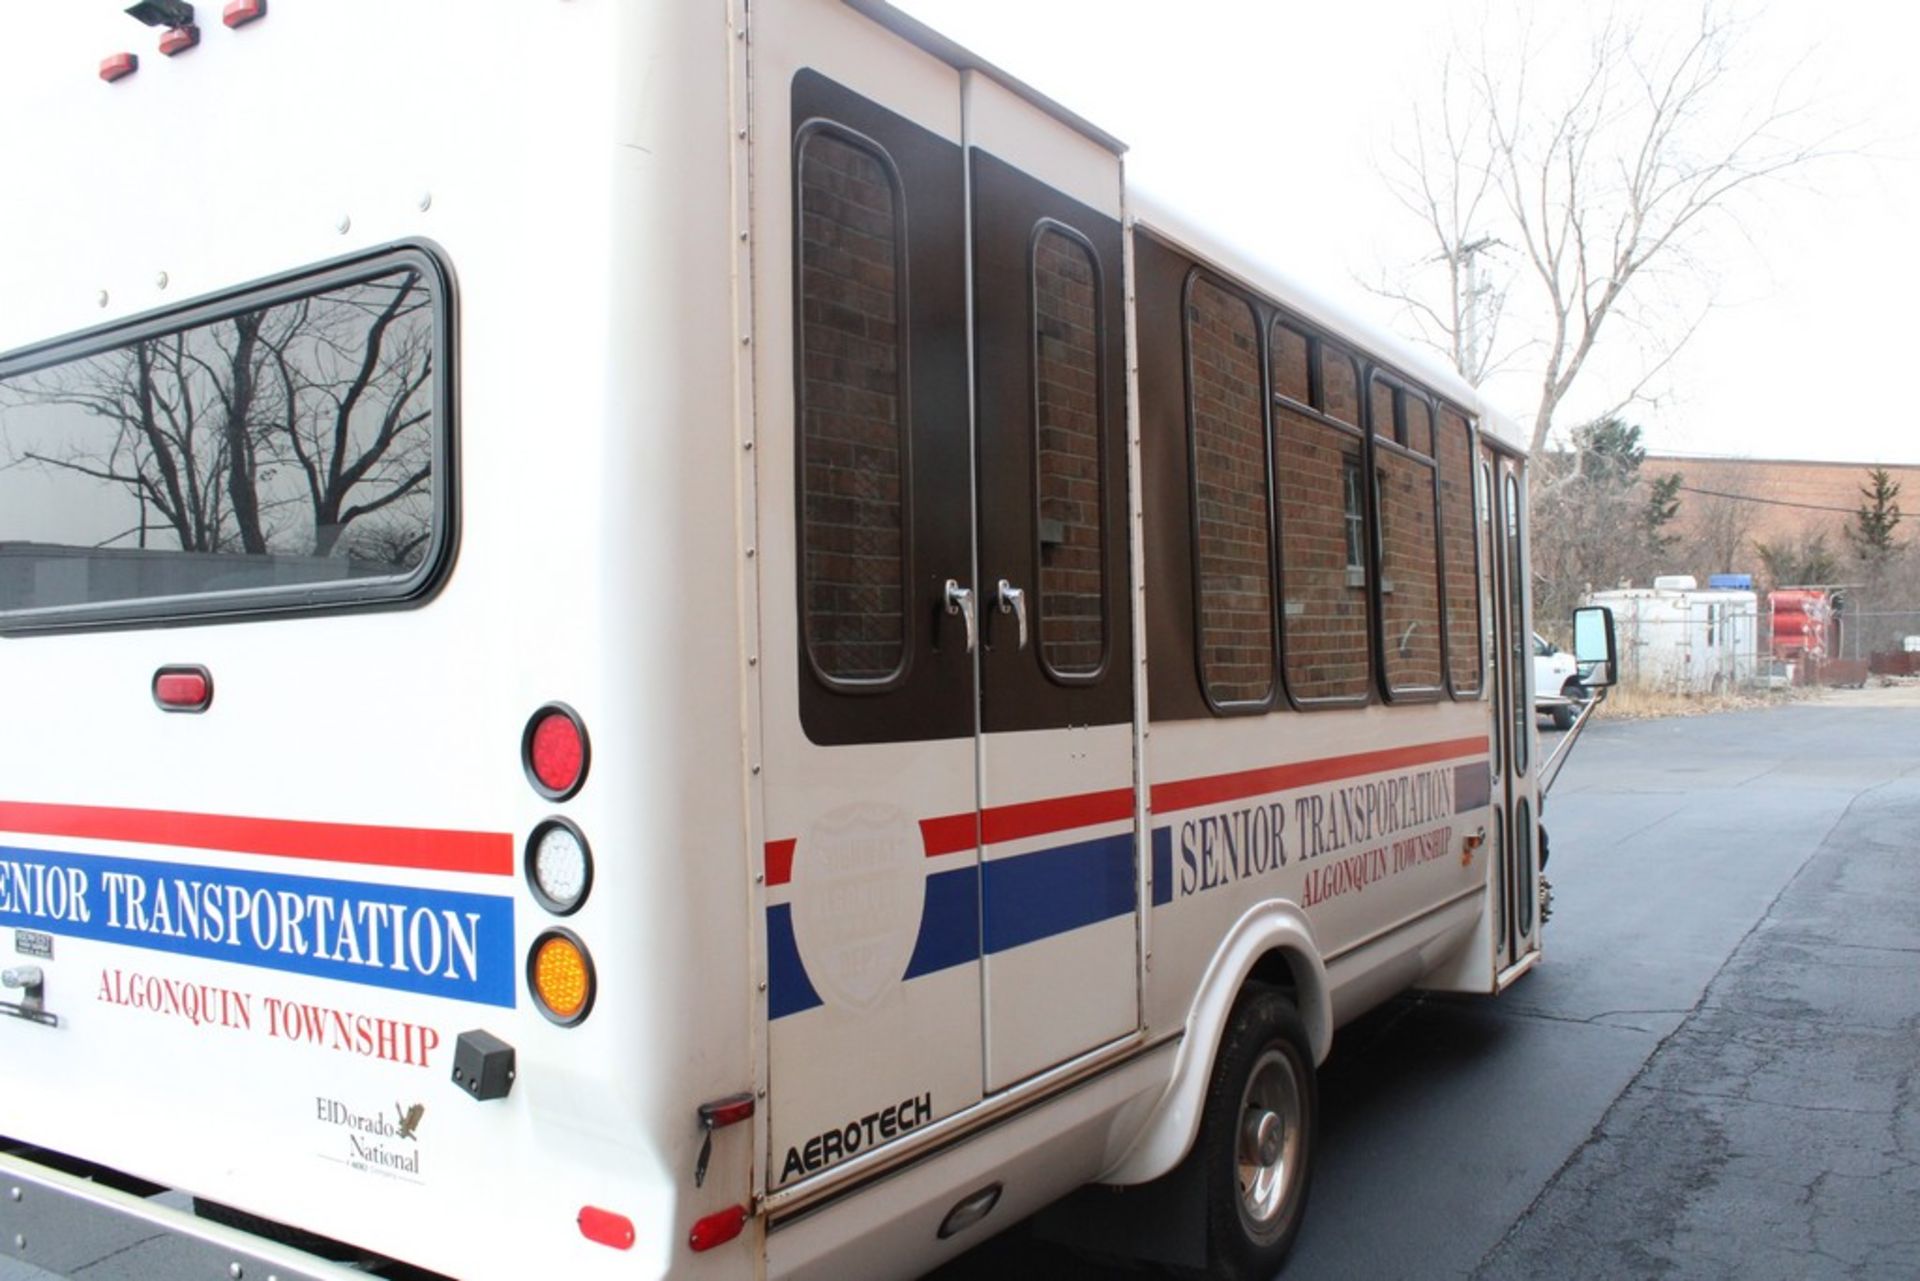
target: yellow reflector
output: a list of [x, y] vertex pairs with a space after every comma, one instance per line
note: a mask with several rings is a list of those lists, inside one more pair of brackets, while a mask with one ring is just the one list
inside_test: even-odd
[[575, 1021], [584, 1015], [592, 995], [593, 978], [591, 965], [581, 945], [570, 936], [556, 933], [545, 936], [536, 943], [530, 967], [530, 984], [537, 999], [555, 1019], [564, 1023]]

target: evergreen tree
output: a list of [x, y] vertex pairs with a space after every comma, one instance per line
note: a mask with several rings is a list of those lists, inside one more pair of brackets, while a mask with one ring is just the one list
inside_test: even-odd
[[1875, 467], [1869, 470], [1869, 484], [1861, 487], [1862, 503], [1844, 531], [1856, 557], [1872, 575], [1884, 570], [1899, 548], [1893, 535], [1903, 515], [1897, 501], [1902, 485], [1893, 479], [1886, 467]]

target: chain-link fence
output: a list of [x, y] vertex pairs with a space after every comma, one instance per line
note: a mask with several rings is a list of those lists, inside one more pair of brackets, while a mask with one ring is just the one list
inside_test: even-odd
[[1844, 602], [1837, 612], [1825, 601], [1814, 611], [1787, 605], [1777, 611], [1765, 597], [1719, 596], [1704, 593], [1630, 592], [1597, 593], [1592, 602], [1609, 606], [1614, 611], [1621, 685], [1673, 694], [1706, 694], [1813, 684], [1858, 685], [1872, 676], [1920, 676], [1920, 610], [1869, 609]]

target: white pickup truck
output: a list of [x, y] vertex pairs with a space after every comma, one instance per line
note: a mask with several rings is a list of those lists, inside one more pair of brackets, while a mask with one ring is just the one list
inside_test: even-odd
[[1532, 637], [1534, 702], [1536, 714], [1550, 717], [1555, 728], [1563, 731], [1569, 729], [1589, 697], [1574, 656], [1535, 632]]

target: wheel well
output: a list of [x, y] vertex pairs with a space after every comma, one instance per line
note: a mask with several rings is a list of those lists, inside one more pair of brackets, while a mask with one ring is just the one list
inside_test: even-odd
[[[1307, 1024], [1316, 1053], [1316, 1062], [1324, 1057], [1329, 1047], [1331, 1024], [1324, 1023], [1326, 995], [1310, 962], [1298, 950], [1277, 945], [1260, 955], [1249, 970], [1243, 986], [1257, 983], [1284, 994]], [[1312, 1031], [1317, 1027], [1326, 1029], [1317, 1035]]]
[[1247, 977], [1249, 982], [1257, 982], [1285, 993], [1297, 1003], [1298, 981], [1291, 953], [1281, 948], [1275, 948], [1266, 952], [1256, 960]]

